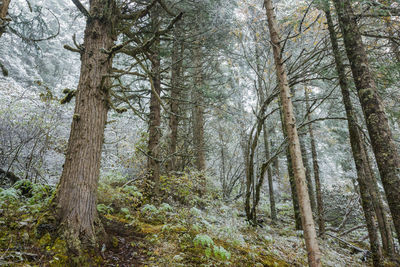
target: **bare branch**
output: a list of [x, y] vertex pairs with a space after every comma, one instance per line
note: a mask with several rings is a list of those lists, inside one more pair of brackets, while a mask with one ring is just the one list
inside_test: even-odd
[[72, 0], [72, 1], [82, 14], [86, 16], [88, 18], [90, 18], [90, 15], [86, 8], [85, 8], [79, 0]]

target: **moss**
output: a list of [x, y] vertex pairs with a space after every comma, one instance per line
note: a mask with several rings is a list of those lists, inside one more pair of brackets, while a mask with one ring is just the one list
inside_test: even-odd
[[60, 101], [60, 104], [64, 104], [69, 103], [76, 94], [76, 90], [71, 90], [67, 88], [63, 90], [64, 95], [65, 93], [64, 99], [63, 97]]
[[287, 263], [281, 260], [279, 260], [274, 257], [270, 255], [266, 255], [268, 256], [260, 256], [261, 258], [262, 264], [265, 266], [270, 266], [274, 267], [278, 266], [281, 267], [292, 266]]
[[153, 234], [161, 232], [164, 226], [165, 225], [154, 225], [146, 224], [142, 224], [140, 227], [141, 232], [145, 234]]
[[119, 241], [117, 237], [113, 236], [112, 237], [112, 244], [114, 248], [117, 248], [119, 244]]
[[51, 237], [49, 233], [47, 233], [41, 237], [39, 241], [39, 245], [42, 247], [47, 247], [51, 242]]
[[73, 113], [73, 120], [78, 121], [80, 120], [80, 114], [75, 113], [74, 115]]
[[185, 226], [181, 225], [175, 225], [177, 226], [173, 226], [169, 229], [173, 232], [177, 232], [178, 233], [187, 232], [187, 228]]
[[130, 222], [129, 220], [122, 218], [119, 217], [114, 215], [108, 214], [107, 214], [103, 216], [105, 217], [105, 218], [111, 221], [115, 221], [125, 224], [129, 224]]

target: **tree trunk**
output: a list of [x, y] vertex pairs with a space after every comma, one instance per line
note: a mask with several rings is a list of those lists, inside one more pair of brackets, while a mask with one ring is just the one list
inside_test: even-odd
[[[324, 207], [323, 202], [322, 190], [320, 181], [319, 168], [318, 158], [316, 148], [315, 140], [313, 130], [311, 122], [308, 126], [311, 147], [314, 176], [317, 200], [318, 221], [319, 231], [319, 235], [323, 237], [325, 233]], [[311, 121], [311, 116], [309, 112], [310, 109], [308, 99], [308, 95], [307, 88], [305, 88], [306, 107], [308, 114], [307, 112], [308, 121]]]
[[378, 223], [379, 230], [381, 234], [382, 244], [383, 248], [387, 255], [394, 256], [395, 252], [394, 242], [391, 227], [389, 221], [387, 212], [385, 210], [382, 197], [380, 193], [375, 174], [373, 172], [368, 151], [364, 142], [363, 145], [363, 149], [362, 153], [364, 153], [366, 161], [365, 171], [366, 175], [366, 182], [367, 182], [371, 198], [374, 208]]
[[192, 123], [193, 141], [195, 162], [195, 166], [198, 171], [201, 172], [198, 177], [199, 187], [199, 194], [202, 195], [205, 193], [206, 187], [206, 177], [202, 172], [206, 169], [205, 155], [204, 138], [204, 111], [203, 88], [204, 84], [203, 73], [203, 66], [202, 62], [203, 58], [201, 41], [199, 40], [195, 43], [194, 54], [194, 62], [195, 66], [194, 83], [194, 87], [192, 91], [192, 100], [194, 103], [192, 114]]
[[205, 159], [204, 138], [204, 122], [203, 91], [202, 93], [204, 83], [203, 79], [202, 68], [202, 56], [201, 47], [199, 43], [198, 46], [194, 48], [195, 74], [195, 87], [193, 91], [193, 100], [194, 104], [193, 115], [193, 137], [195, 156], [195, 165], [198, 171], [204, 171], [206, 167]]
[[[300, 211], [299, 203], [297, 194], [296, 185], [292, 164], [292, 162], [290, 152], [288, 147], [286, 150], [286, 156], [288, 175], [291, 190], [291, 194], [292, 198], [294, 214], [295, 224], [295, 229], [298, 230], [302, 230], [302, 225]], [[280, 107], [280, 113], [282, 125], [283, 134], [286, 140], [288, 136], [285, 123], [285, 119], [283, 115], [282, 107], [281, 105]], [[281, 102], [280, 100], [280, 106]]]
[[[151, 64], [151, 90], [150, 103], [149, 126], [148, 155], [148, 166], [149, 176], [154, 185], [153, 191], [155, 196], [159, 196], [160, 178], [160, 159], [159, 161], [160, 153], [159, 142], [161, 135], [161, 131], [160, 127], [161, 123], [161, 105], [159, 101], [161, 90], [160, 60], [159, 48], [161, 42], [158, 38], [153, 46], [153, 52], [150, 56]], [[159, 13], [157, 7], [154, 10], [150, 12], [152, 26], [152, 30], [154, 33], [158, 31], [159, 21]]]
[[287, 75], [281, 56], [281, 46], [277, 23], [271, 0], [265, 0], [264, 2], [266, 9], [268, 24], [274, 55], [277, 76], [281, 94], [281, 99], [286, 128], [288, 135], [289, 147], [293, 168], [300, 208], [303, 229], [308, 256], [308, 261], [310, 266], [321, 266], [321, 257], [316, 234], [309, 197], [308, 195], [306, 183], [305, 172], [302, 160], [298, 134], [293, 110], [293, 106], [291, 101], [290, 92]]
[[228, 194], [226, 176], [225, 154], [225, 144], [224, 139], [223, 128], [221, 124], [219, 124], [218, 131], [219, 142], [220, 154], [221, 166], [222, 164], [220, 171], [220, 179], [222, 187], [223, 197], [224, 200], [228, 199]]
[[379, 244], [377, 237], [377, 231], [374, 223], [372, 211], [373, 206], [371, 201], [367, 183], [366, 184], [367, 176], [367, 170], [364, 146], [363, 145], [360, 131], [358, 128], [357, 118], [351, 102], [350, 96], [349, 85], [346, 75], [344, 65], [341, 57], [336, 34], [330, 12], [329, 5], [324, 8], [327, 20], [328, 28], [330, 35], [333, 53], [335, 58], [336, 68], [339, 78], [339, 84], [340, 86], [347, 117], [350, 140], [352, 151], [357, 173], [357, 178], [359, 186], [362, 205], [367, 226], [374, 263], [376, 266], [380, 266], [382, 262]]
[[[268, 164], [267, 170], [268, 180], [269, 195], [270, 205], [271, 219], [273, 223], [275, 223], [277, 218], [276, 212], [276, 208], [274, 192], [273, 181], [273, 176], [272, 171], [271, 164]], [[270, 147], [268, 135], [265, 123], [264, 122], [263, 129], [264, 139], [264, 143], [266, 159], [268, 160], [270, 157]]]
[[114, 29], [116, 14], [115, 1], [93, 0], [90, 3], [90, 13], [92, 18], [88, 19], [84, 36], [84, 50], [81, 55], [81, 71], [79, 83], [76, 94], [76, 102], [64, 166], [56, 196], [54, 200], [61, 225], [61, 229], [65, 230], [66, 238], [75, 242], [78, 238], [83, 242], [91, 242], [95, 240], [94, 222], [97, 216], [96, 198], [105, 126], [109, 107], [109, 93], [111, 82], [108, 76], [112, 68], [112, 56], [102, 52], [105, 49], [109, 49], [113, 46], [115, 39]]
[[306, 177], [307, 185], [310, 201], [311, 207], [314, 214], [316, 210], [316, 204], [315, 199], [314, 188], [311, 176], [311, 174], [307, 152], [304, 142], [300, 136], [300, 144], [303, 162], [304, 164]]
[[[260, 134], [261, 134], [263, 121], [258, 120], [256, 127], [251, 130], [249, 137], [248, 144], [246, 147], [246, 182], [245, 205], [245, 210], [248, 222], [256, 223], [256, 211], [257, 193], [259, 197], [261, 187], [259, 181], [256, 187], [256, 182], [254, 176], [254, 157], [256, 153], [256, 150]], [[258, 178], [263, 180], [264, 178], [262, 169], [261, 174]], [[252, 208], [250, 201], [253, 195]], [[263, 114], [263, 109], [259, 114]]]
[[339, 19], [339, 23], [342, 31], [346, 50], [350, 63], [356, 87], [365, 118], [372, 146], [381, 177], [382, 182], [391, 212], [399, 241], [400, 241], [400, 158], [390, 130], [388, 119], [385, 113], [382, 101], [378, 94], [376, 85], [371, 72], [366, 52], [357, 23], [357, 19], [354, 14], [349, 0], [334, 0]]
[[[275, 158], [273, 162], [273, 171], [274, 169], [273, 173], [275, 174], [275, 181], [279, 182], [280, 181], [280, 167], [279, 158], [278, 156], [276, 157]], [[274, 143], [271, 139], [271, 147], [274, 147]], [[277, 183], [279, 184], [281, 183]]]
[[7, 21], [6, 19], [8, 12], [9, 5], [11, 1], [12, 0], [2, 0], [0, 3], [0, 39], [2, 35], [6, 30]]
[[[265, 93], [264, 89], [262, 76], [263, 74], [263, 70], [260, 61], [261, 54], [259, 45], [257, 42], [257, 36], [255, 39], [255, 47], [257, 70], [256, 76], [258, 77], [257, 82], [257, 89], [260, 101], [260, 108], [263, 108], [265, 100]], [[274, 224], [276, 221], [276, 209], [274, 193], [273, 182], [273, 177], [272, 173], [271, 164], [266, 165], [268, 178], [269, 197], [270, 203], [271, 219]], [[263, 127], [264, 148], [266, 160], [270, 159], [270, 147], [268, 135], [268, 131], [264, 120], [262, 127]], [[260, 198], [259, 193], [258, 191], [258, 199]], [[263, 112], [260, 116], [264, 116]], [[256, 206], [259, 203], [257, 202]], [[264, 175], [262, 171], [262, 175]], [[262, 182], [261, 185], [262, 187]], [[257, 194], [256, 197], [257, 199]]]
[[171, 73], [171, 78], [170, 109], [171, 113], [169, 119], [169, 125], [171, 133], [169, 151], [171, 160], [170, 158], [168, 169], [170, 171], [177, 171], [176, 160], [176, 151], [178, 135], [179, 115], [179, 99], [181, 96], [180, 92], [182, 87], [181, 80], [182, 60], [181, 56], [183, 51], [180, 51], [182, 47], [180, 37], [180, 30], [176, 24], [174, 31], [174, 38], [171, 58], [172, 62]]

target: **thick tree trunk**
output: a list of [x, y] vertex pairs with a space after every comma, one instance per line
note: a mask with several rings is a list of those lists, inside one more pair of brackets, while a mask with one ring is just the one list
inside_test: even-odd
[[298, 134], [293, 110], [293, 106], [291, 101], [290, 92], [287, 75], [281, 56], [281, 46], [277, 23], [271, 0], [265, 0], [264, 2], [266, 9], [268, 24], [274, 55], [277, 76], [281, 93], [281, 99], [286, 128], [288, 135], [289, 147], [293, 168], [300, 208], [303, 229], [308, 256], [308, 261], [310, 266], [321, 266], [321, 255], [318, 244], [312, 213], [310, 202], [307, 190], [304, 166], [302, 160]]
[[175, 25], [174, 32], [174, 38], [171, 58], [172, 62], [171, 71], [171, 78], [170, 109], [171, 113], [169, 119], [169, 125], [171, 133], [170, 138], [170, 143], [169, 147], [170, 159], [168, 166], [168, 171], [177, 171], [176, 160], [176, 151], [178, 136], [179, 114], [180, 109], [179, 106], [179, 100], [181, 96], [181, 88], [182, 86], [181, 81], [182, 59], [182, 48], [179, 31], [180, 33], [180, 29]]
[[378, 94], [376, 85], [371, 72], [366, 52], [357, 23], [357, 19], [353, 11], [349, 0], [334, 0], [339, 19], [339, 23], [343, 33], [344, 42], [355, 82], [356, 87], [365, 118], [372, 146], [381, 177], [382, 182], [391, 212], [398, 237], [400, 241], [400, 158], [390, 130], [388, 119], [385, 113], [382, 101]]
[[[160, 44], [160, 40], [158, 39], [153, 46], [153, 52], [150, 57], [151, 61], [151, 87], [152, 85], [150, 100], [149, 129], [148, 152], [148, 164], [149, 178], [153, 181], [154, 185], [153, 191], [156, 197], [159, 195], [160, 179], [160, 159], [159, 161], [160, 153], [159, 142], [161, 135], [161, 131], [160, 127], [161, 123], [161, 105], [159, 101], [161, 90], [160, 60], [159, 48]], [[152, 31], [154, 32], [158, 31], [159, 21], [159, 13], [157, 9], [151, 12], [152, 27]]]
[[112, 57], [102, 52], [105, 49], [109, 49], [113, 46], [115, 39], [114, 29], [116, 14], [115, 2], [107, 0], [91, 0], [90, 5], [90, 13], [92, 18], [88, 19], [84, 36], [84, 50], [81, 56], [81, 71], [79, 83], [76, 94], [76, 101], [66, 157], [63, 171], [54, 201], [62, 228], [65, 232], [67, 238], [75, 240], [79, 239], [84, 242], [95, 240], [94, 222], [97, 216], [96, 198], [105, 126], [109, 107], [109, 93], [111, 82], [108, 76], [112, 68]]
[[[324, 236], [325, 232], [324, 208], [321, 184], [320, 179], [319, 170], [318, 155], [317, 155], [315, 139], [312, 126], [311, 122], [308, 126], [312, 156], [313, 169], [314, 173], [315, 188], [316, 188], [318, 219], [319, 233], [320, 236]], [[308, 100], [308, 93], [306, 87], [305, 89], [306, 107], [308, 113], [310, 109], [310, 108]], [[311, 117], [310, 113], [307, 114], [308, 120], [309, 121], [311, 121]]]
[[0, 1], [0, 39], [2, 35], [6, 30], [6, 26], [8, 22], [6, 18], [8, 13], [9, 3], [10, 5], [11, 0], [4, 0]]
[[[363, 145], [360, 131], [357, 125], [357, 118], [351, 102], [348, 80], [346, 76], [344, 64], [340, 52], [336, 34], [330, 12], [329, 4], [324, 8], [327, 20], [328, 28], [330, 35], [333, 53], [335, 58], [336, 68], [339, 78], [339, 83], [341, 90], [347, 117], [350, 140], [353, 156], [355, 162], [357, 174], [357, 178], [360, 190], [361, 200], [365, 218], [367, 225], [371, 249], [373, 256], [374, 264], [378, 266], [382, 265], [379, 243], [377, 237], [377, 231], [374, 223], [372, 210], [373, 206], [371, 201], [367, 183], [366, 182], [368, 174], [367, 172], [367, 163], [365, 150]], [[381, 237], [384, 239], [385, 232]]]

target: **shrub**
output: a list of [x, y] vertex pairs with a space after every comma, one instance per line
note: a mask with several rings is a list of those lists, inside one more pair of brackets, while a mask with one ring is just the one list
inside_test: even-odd
[[193, 240], [193, 242], [196, 248], [197, 247], [201, 246], [204, 247], [210, 247], [215, 244], [214, 243], [212, 239], [212, 238], [205, 234], [197, 234]]
[[230, 259], [231, 255], [231, 253], [226, 250], [221, 246], [214, 246], [213, 252], [214, 250], [214, 256], [218, 259], [223, 261], [228, 260]]
[[98, 212], [102, 214], [109, 214], [114, 212], [114, 209], [111, 207], [104, 204], [98, 204], [97, 207]]

